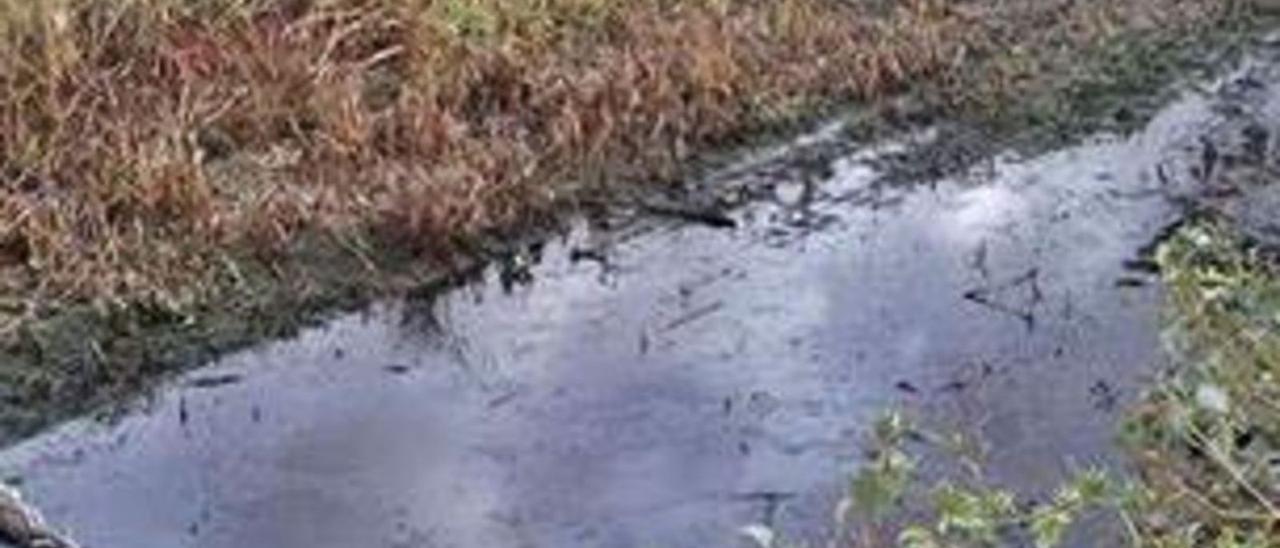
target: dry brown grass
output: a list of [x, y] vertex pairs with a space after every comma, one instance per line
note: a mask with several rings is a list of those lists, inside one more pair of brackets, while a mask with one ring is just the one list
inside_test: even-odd
[[[757, 123], [788, 119], [818, 101], [873, 99], [922, 81], [951, 88], [956, 101], [1003, 97], [1033, 75], [1044, 52], [1063, 51], [1139, 27], [1191, 25], [1214, 18], [1231, 2], [1170, 0], [1038, 1], [818, 0], [0, 0], [0, 331], [70, 302], [122, 307], [141, 302], [178, 310], [222, 295], [248, 255], [269, 263], [281, 259], [301, 234], [321, 234], [359, 250], [370, 237], [420, 251], [448, 250], [458, 237], [521, 222], [607, 184], [593, 173], [610, 173], [609, 180], [659, 180], [688, 156]], [[990, 73], [975, 87], [964, 75], [980, 66]]]

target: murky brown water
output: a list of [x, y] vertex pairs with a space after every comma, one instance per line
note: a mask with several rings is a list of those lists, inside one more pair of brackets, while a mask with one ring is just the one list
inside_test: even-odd
[[[528, 284], [505, 288], [498, 274], [430, 300], [387, 304], [231, 358], [183, 378], [117, 424], [74, 423], [0, 455], [0, 470], [20, 479], [29, 496], [87, 547], [402, 547], [733, 546], [738, 526], [764, 520], [800, 539], [822, 538], [845, 475], [858, 465], [860, 439], [883, 408], [903, 402], [985, 435], [998, 480], [1029, 490], [1047, 487], [1073, 467], [1112, 459], [1115, 415], [1158, 362], [1158, 287], [1125, 264], [1181, 214], [1168, 198], [1169, 177], [1191, 172], [1189, 149], [1224, 120], [1209, 99], [1188, 96], [1132, 138], [1106, 138], [1030, 160], [998, 159], [962, 179], [911, 188], [879, 188], [863, 153], [839, 159], [808, 201], [802, 172], [793, 180], [765, 168], [738, 171], [755, 189], [771, 188], [774, 196], [739, 211], [738, 230], [658, 223], [624, 233], [580, 229], [544, 250]], [[608, 261], [583, 260], [583, 250], [603, 250]]]

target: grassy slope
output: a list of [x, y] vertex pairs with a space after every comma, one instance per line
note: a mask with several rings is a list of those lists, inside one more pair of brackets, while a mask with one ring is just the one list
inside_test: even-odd
[[1130, 93], [1151, 89], [1137, 52], [1121, 53], [1117, 65], [1097, 73], [1075, 68], [1117, 43], [1150, 44], [1238, 19], [1253, 2], [1146, 0], [970, 2], [790, 0], [773, 1], [447, 0], [56, 0], [0, 0], [0, 387], [0, 440], [125, 392], [175, 366], [189, 364], [236, 344], [286, 331], [318, 312], [439, 279], [493, 230], [540, 223], [555, 212], [600, 199], [620, 183], [671, 180], [695, 153], [729, 145], [747, 131], [784, 126], [825, 105], [876, 101], [908, 90], [945, 114], [1014, 119], [1057, 130], [1090, 107], [1070, 86], [1141, 82]]

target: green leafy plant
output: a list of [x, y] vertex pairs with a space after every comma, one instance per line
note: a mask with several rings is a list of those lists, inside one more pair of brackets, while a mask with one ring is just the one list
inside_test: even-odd
[[[1027, 541], [1039, 548], [1052, 548], [1060, 545], [1071, 526], [1087, 511], [1117, 507], [1123, 491], [1100, 470], [1085, 470], [1063, 485], [1049, 501], [1042, 503], [1024, 503], [1012, 492], [987, 485], [979, 472], [962, 482], [951, 476], [929, 486], [918, 472], [918, 460], [906, 449], [907, 441], [914, 440], [942, 449], [961, 460], [971, 459], [953, 450], [967, 445], [954, 435], [942, 436], [913, 427], [900, 412], [891, 412], [878, 421], [872, 441], [873, 455], [851, 479], [847, 493], [836, 509], [836, 545], [857, 547], [900, 546], [904, 548], [970, 548], [1005, 546], [1019, 540]], [[764, 548], [791, 546], [775, 532], [761, 525], [753, 525], [742, 532]], [[980, 466], [968, 462], [965, 469], [980, 472]]]
[[1280, 535], [1280, 391], [1280, 278], [1272, 257], [1244, 241], [1222, 222], [1206, 221], [1186, 226], [1161, 247], [1157, 257], [1165, 277], [1169, 306], [1166, 346], [1179, 363], [1168, 379], [1152, 392], [1126, 427], [1126, 435], [1138, 459], [1145, 496], [1137, 499], [1135, 525], [1145, 542], [1154, 546], [1274, 546]]
[[[1084, 470], [1062, 484], [1046, 503], [1021, 503], [1018, 495], [986, 484], [980, 464], [960, 448], [969, 444], [960, 436], [922, 432], [897, 413], [890, 413], [874, 428], [873, 454], [854, 477], [837, 511], [838, 535], [835, 545], [856, 547], [957, 548], [1034, 545], [1038, 548], [1059, 547], [1086, 513], [1104, 512], [1120, 520], [1131, 546], [1165, 548], [1273, 548], [1280, 545], [1280, 277], [1275, 256], [1248, 244], [1222, 222], [1204, 220], [1183, 227], [1159, 247], [1156, 256], [1168, 293], [1166, 347], [1176, 366], [1147, 395], [1124, 423], [1124, 442], [1134, 455], [1136, 474], [1120, 482], [1101, 470]], [[966, 474], [948, 476], [929, 486], [918, 472], [920, 462], [905, 447], [910, 440], [923, 442], [961, 461]], [[773, 546], [787, 546], [772, 530], [756, 529]]]

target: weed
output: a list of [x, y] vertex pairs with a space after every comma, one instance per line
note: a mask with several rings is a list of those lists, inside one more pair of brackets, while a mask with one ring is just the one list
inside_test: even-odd
[[[1037, 503], [1021, 500], [1015, 493], [987, 484], [980, 463], [963, 449], [970, 443], [956, 436], [923, 431], [895, 411], [882, 418], [871, 441], [874, 455], [853, 477], [846, 495], [837, 506], [834, 546], [928, 548], [982, 547], [1031, 544], [1039, 548], [1059, 546], [1072, 525], [1089, 512], [1117, 506], [1123, 491], [1101, 470], [1084, 470], [1064, 485], [1046, 502]], [[927, 485], [923, 474], [917, 473], [918, 461], [906, 449], [910, 441], [922, 442], [963, 463], [964, 475], [948, 475], [933, 485]], [[760, 525], [751, 525], [742, 532], [762, 548], [778, 548], [792, 546], [772, 531]]]
[[1270, 546], [1280, 534], [1280, 396], [1280, 275], [1259, 250], [1251, 249], [1220, 223], [1204, 223], [1184, 229], [1161, 249], [1159, 259], [1167, 282], [1171, 313], [1166, 339], [1171, 351], [1184, 361], [1139, 410], [1126, 432], [1137, 451], [1144, 482], [1149, 486], [1145, 509], [1136, 524], [1152, 546]]
[[[1082, 517], [1104, 511], [1116, 516], [1130, 545], [1166, 548], [1222, 547], [1255, 548], [1272, 547], [1280, 536], [1280, 381], [1280, 276], [1272, 256], [1250, 246], [1219, 222], [1203, 221], [1185, 226], [1160, 247], [1157, 256], [1168, 291], [1167, 347], [1177, 366], [1142, 401], [1125, 423], [1123, 440], [1134, 456], [1136, 476], [1124, 480], [1101, 470], [1084, 470], [1063, 484], [1048, 502], [1025, 503], [1019, 495], [987, 484], [979, 462], [954, 449], [965, 446], [955, 437], [920, 431], [894, 412], [881, 421], [872, 440], [874, 457], [857, 473], [837, 511], [837, 546], [924, 548], [1031, 545], [1041, 547], [1059, 546]], [[964, 474], [946, 473], [935, 485], [925, 485], [915, 459], [904, 449], [911, 439], [949, 450], [941, 454], [962, 461]], [[756, 524], [743, 532], [764, 548], [788, 545], [772, 531]]]

